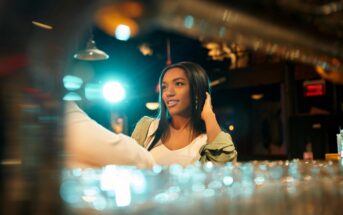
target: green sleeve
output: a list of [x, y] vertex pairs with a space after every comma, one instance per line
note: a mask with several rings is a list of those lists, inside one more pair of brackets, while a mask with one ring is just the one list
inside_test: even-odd
[[136, 125], [136, 126], [131, 136], [131, 137], [137, 141], [137, 143], [144, 147], [144, 143], [147, 137], [150, 125], [154, 119], [146, 116], [142, 117]]
[[237, 157], [237, 152], [231, 138], [230, 134], [221, 131], [211, 143], [207, 143], [203, 146], [201, 147], [200, 152], [199, 150], [201, 156], [200, 161], [203, 163], [207, 161], [212, 161], [218, 163], [225, 163], [231, 161], [236, 161]]

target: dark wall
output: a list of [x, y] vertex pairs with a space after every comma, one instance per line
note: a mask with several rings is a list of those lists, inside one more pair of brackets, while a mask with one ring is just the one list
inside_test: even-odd
[[313, 116], [309, 115], [307, 116], [295, 116], [290, 118], [290, 139], [289, 154], [290, 158], [302, 158], [303, 154], [306, 150], [306, 145], [311, 144], [314, 157], [314, 159], [325, 159], [325, 153], [337, 153], [337, 147], [336, 136], [343, 121], [342, 115], [315, 115]]

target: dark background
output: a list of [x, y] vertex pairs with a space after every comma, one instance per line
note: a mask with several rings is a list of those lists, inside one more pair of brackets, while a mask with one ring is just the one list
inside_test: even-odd
[[[212, 59], [204, 45], [202, 38], [190, 38], [179, 33], [153, 27], [141, 32], [135, 37], [126, 42], [116, 40], [113, 35], [108, 35], [93, 22], [93, 12], [88, 13], [90, 5], [82, 1], [68, 2], [37, 1], [4, 1], [0, 2], [1, 33], [0, 44], [2, 48], [0, 54], [2, 110], [1, 119], [6, 122], [17, 116], [13, 108], [13, 100], [8, 93], [12, 88], [19, 89], [15, 96], [20, 95], [25, 87], [34, 87], [46, 93], [52, 92], [59, 102], [67, 90], [63, 88], [62, 77], [67, 74], [82, 76], [82, 67], [92, 70], [91, 75], [87, 76], [84, 84], [93, 83], [100, 85], [110, 78], [115, 78], [122, 81], [127, 92], [126, 102], [116, 105], [110, 105], [104, 101], [84, 101], [80, 104], [87, 113], [101, 124], [110, 129], [110, 112], [117, 112], [126, 115], [126, 133], [130, 134], [138, 120], [145, 115], [155, 116], [156, 112], [145, 108], [145, 102], [157, 101], [156, 86], [160, 71], [167, 65], [167, 41], [170, 41], [172, 62], [187, 61], [197, 62], [206, 69], [211, 80], [225, 77], [226, 81], [214, 87], [212, 93], [213, 105], [222, 128], [226, 131], [229, 125], [234, 125], [235, 129], [230, 131], [238, 151], [240, 160], [259, 159], [280, 159], [301, 157], [306, 145], [311, 141], [316, 158], [324, 158], [324, 154], [336, 150], [335, 135], [342, 124], [342, 85], [326, 81], [326, 95], [308, 98], [303, 96], [303, 81], [321, 79], [312, 66], [284, 60], [278, 57], [246, 49], [242, 51], [247, 61], [245, 65], [240, 67], [233, 65], [229, 58], [218, 62]], [[257, 17], [265, 17], [272, 21], [303, 29], [311, 34], [321, 35], [337, 44], [342, 40], [342, 25], [338, 24], [342, 16], [340, 12], [324, 16], [302, 12], [282, 6], [276, 1], [229, 1], [233, 7], [246, 11]], [[110, 56], [109, 60], [96, 62], [86, 62], [73, 59], [73, 54], [84, 47], [90, 35], [92, 31], [98, 48], [104, 51]], [[32, 26], [32, 20], [41, 20], [56, 26], [52, 32]], [[138, 48], [143, 43], [149, 44], [154, 53], [150, 56], [143, 56]], [[6, 124], [1, 137], [5, 142], [9, 140], [7, 132], [11, 130]], [[307, 1], [308, 5], [315, 7], [331, 1]], [[261, 93], [265, 96], [260, 100], [251, 100], [251, 94]], [[32, 100], [40, 104], [42, 96]], [[25, 93], [18, 99], [28, 98]], [[221, 4], [227, 4], [227, 1], [216, 1]]]

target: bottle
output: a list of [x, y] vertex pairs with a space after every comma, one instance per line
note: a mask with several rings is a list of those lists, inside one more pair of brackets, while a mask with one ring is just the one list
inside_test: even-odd
[[310, 141], [308, 143], [307, 141], [306, 148], [306, 149], [304, 153], [303, 154], [303, 159], [306, 160], [313, 160], [312, 144]]
[[343, 157], [343, 129], [340, 129], [340, 133], [336, 135], [337, 137], [337, 152], [341, 160]]

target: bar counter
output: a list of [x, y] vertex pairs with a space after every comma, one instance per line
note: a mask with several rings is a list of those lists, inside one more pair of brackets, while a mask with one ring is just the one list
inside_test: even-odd
[[283, 215], [339, 215], [343, 214], [343, 161], [313, 161], [293, 160], [291, 161], [255, 161], [217, 166], [209, 162], [202, 165], [198, 163], [192, 166], [184, 167], [177, 165], [167, 167], [157, 166], [149, 170], [141, 170], [134, 167], [112, 166], [106, 166], [100, 169], [63, 169], [60, 190], [60, 196], [66, 206], [66, 210], [73, 214], [221, 214], [244, 215], [257, 214], [270, 215], [274, 214]]

